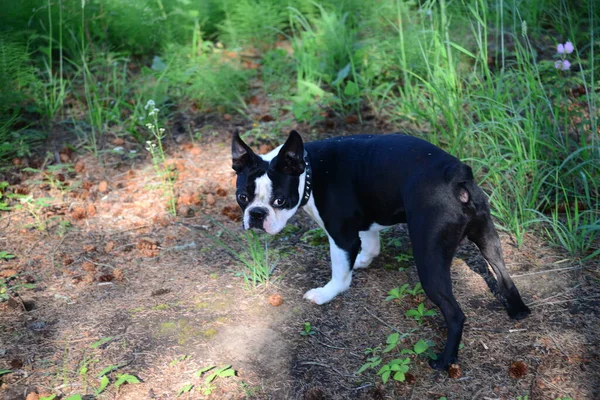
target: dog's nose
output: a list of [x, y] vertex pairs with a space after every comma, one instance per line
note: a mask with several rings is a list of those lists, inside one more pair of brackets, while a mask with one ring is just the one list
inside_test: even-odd
[[264, 220], [268, 213], [268, 212], [267, 208], [257, 207], [250, 210], [249, 211], [250, 218], [255, 220], [260, 221]]

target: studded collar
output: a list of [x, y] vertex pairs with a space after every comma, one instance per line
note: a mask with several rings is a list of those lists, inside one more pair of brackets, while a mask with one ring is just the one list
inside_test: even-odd
[[305, 171], [305, 178], [304, 193], [299, 207], [302, 207], [306, 205], [309, 199], [312, 192], [312, 170], [308, 155], [305, 149], [304, 153]]

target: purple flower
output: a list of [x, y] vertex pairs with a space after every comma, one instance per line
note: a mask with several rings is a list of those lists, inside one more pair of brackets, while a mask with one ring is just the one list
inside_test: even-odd
[[565, 44], [560, 44], [560, 42], [557, 46], [557, 53], [560, 54], [569, 54], [573, 52], [574, 50], [574, 46], [571, 41], [567, 41]]
[[564, 45], [564, 52], [567, 54], [569, 54], [573, 52], [574, 50], [574, 45], [569, 41], [567, 41]]
[[570, 69], [571, 65], [571, 63], [567, 60], [557, 60], [555, 63], [555, 68], [561, 70], [565, 71]]

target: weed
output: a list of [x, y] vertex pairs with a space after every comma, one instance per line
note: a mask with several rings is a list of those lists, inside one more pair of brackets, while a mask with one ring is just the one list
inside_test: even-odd
[[0, 280], [0, 302], [6, 301], [10, 298], [16, 296], [18, 291], [22, 289], [35, 289], [35, 284], [26, 283], [12, 284], [11, 281], [12, 278], [4, 278]]
[[16, 256], [12, 254], [7, 252], [8, 251], [0, 251], [0, 260], [6, 260], [11, 259], [16, 257]]
[[323, 229], [319, 228], [311, 229], [304, 233], [300, 240], [305, 243], [307, 243], [313, 246], [322, 246], [328, 244], [328, 235]]
[[303, 326], [303, 330], [300, 333], [300, 335], [305, 336], [311, 336], [317, 333], [316, 332], [316, 331], [310, 322], [304, 322]]
[[20, 204], [15, 207], [17, 209], [22, 209], [26, 211], [34, 220], [34, 227], [38, 230], [43, 232], [48, 228], [47, 221], [43, 217], [43, 210], [51, 205], [51, 202], [55, 199], [49, 198], [38, 198], [34, 199], [32, 195], [27, 195], [25, 196], [20, 196], [18, 197]]
[[150, 141], [146, 142], [146, 149], [150, 154], [155, 172], [162, 182], [162, 188], [168, 204], [167, 208], [174, 217], [177, 211], [176, 208], [175, 183], [177, 179], [177, 171], [174, 165], [167, 165], [165, 153], [163, 146], [163, 141], [165, 129], [159, 128], [158, 121], [158, 115], [159, 109], [156, 108], [154, 100], [149, 100], [144, 108], [148, 111], [148, 117], [151, 121], [146, 124], [146, 126], [153, 136], [156, 142]]
[[232, 256], [243, 264], [244, 268], [240, 273], [248, 287], [255, 287], [260, 284], [268, 284], [270, 280], [277, 263], [270, 260], [269, 255], [268, 239], [264, 239], [264, 247], [259, 236], [253, 231], [247, 231], [245, 235], [246, 244], [230, 230], [218, 222], [212, 221], [223, 230], [220, 233], [225, 232], [240, 245], [248, 249], [247, 253], [237, 251], [227, 244], [220, 238], [220, 234], [215, 235], [211, 235], [204, 231], [202, 232], [212, 240], [215, 244], [229, 252]]
[[188, 355], [183, 355], [178, 357], [169, 363], [170, 368], [171, 367], [190, 358], [190, 356]]
[[405, 316], [409, 318], [413, 318], [415, 320], [421, 325], [423, 322], [425, 317], [432, 316], [436, 315], [436, 311], [432, 310], [427, 310], [424, 305], [424, 303], [420, 303], [417, 307], [416, 309], [411, 309], [406, 311]]
[[204, 383], [201, 390], [204, 395], [210, 395], [216, 387], [212, 383], [215, 379], [220, 378], [224, 378], [231, 377], [236, 375], [236, 370], [232, 369], [230, 365], [226, 365], [220, 368], [216, 368], [215, 366], [208, 366], [201, 369], [194, 373], [194, 376], [199, 377], [212, 370], [205, 378]]
[[183, 394], [185, 393], [189, 393], [194, 387], [194, 385], [190, 383], [187, 383], [179, 389], [177, 393], [177, 397], [179, 397]]
[[388, 293], [388, 295], [384, 301], [399, 300], [409, 295], [415, 296], [420, 294], [424, 294], [424, 290], [423, 290], [420, 282], [415, 285], [413, 289], [410, 289], [410, 284], [405, 284], [400, 287], [392, 288]]
[[405, 381], [406, 377], [405, 373], [406, 374], [409, 370], [410, 358], [407, 358], [401, 359], [393, 359], [388, 363], [382, 366], [382, 367], [377, 373], [377, 375], [380, 375], [383, 383], [386, 384], [392, 375], [393, 380], [401, 382]]

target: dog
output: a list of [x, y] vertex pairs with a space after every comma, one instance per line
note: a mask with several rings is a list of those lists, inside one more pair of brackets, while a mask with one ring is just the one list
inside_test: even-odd
[[291, 131], [285, 143], [266, 155], [256, 155], [236, 131], [232, 141], [232, 166], [237, 175], [236, 199], [243, 212], [243, 227], [261, 229], [271, 234], [278, 234], [300, 207], [306, 211], [328, 235], [333, 276], [325, 286], [306, 291], [304, 298], [319, 305], [329, 302], [350, 287], [353, 269], [367, 268], [380, 251], [379, 230], [401, 223], [407, 224], [418, 274], [425, 293], [440, 310], [447, 324], [447, 338], [444, 350], [430, 365], [435, 369], [443, 370], [456, 363], [465, 317], [453, 294], [450, 269], [452, 259], [458, 246], [465, 237], [476, 244], [496, 275], [500, 292], [506, 300], [508, 316], [519, 321], [531, 314], [506, 270], [500, 241], [492, 220], [487, 199], [482, 190], [475, 184], [471, 168], [456, 158], [425, 140], [401, 134], [355, 135], [305, 143], [296, 131]]

